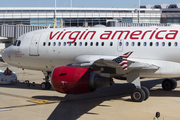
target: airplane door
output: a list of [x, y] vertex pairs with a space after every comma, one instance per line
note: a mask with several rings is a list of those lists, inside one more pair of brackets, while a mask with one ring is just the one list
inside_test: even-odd
[[118, 40], [117, 45], [117, 49], [119, 52], [123, 51], [123, 40]]
[[32, 38], [29, 50], [29, 55], [32, 56], [39, 56], [39, 50], [38, 52], [40, 38], [41, 36], [41, 34], [34, 34]]

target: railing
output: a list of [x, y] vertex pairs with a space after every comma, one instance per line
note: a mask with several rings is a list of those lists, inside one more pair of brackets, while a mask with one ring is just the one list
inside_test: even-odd
[[13, 38], [17, 38], [22, 35], [28, 32], [40, 29], [45, 29], [48, 27], [46, 26], [37, 26], [23, 25], [14, 25], [2, 24], [4, 25], [0, 25], [0, 36], [3, 37]]
[[[23, 25], [14, 25], [2, 24], [4, 25], [0, 25], [0, 36], [3, 37], [13, 38], [17, 38], [22, 35], [28, 32], [40, 29], [45, 29], [48, 27], [46, 26], [39, 26]], [[174, 24], [170, 24], [156, 23], [158, 24], [154, 23], [116, 23], [107, 25], [107, 26], [111, 27], [109, 26], [114, 27], [140, 27], [155, 26], [170, 26]]]
[[108, 27], [142, 27], [155, 26], [170, 26], [173, 24], [161, 23], [123, 23], [115, 21], [108, 21], [107, 24]]

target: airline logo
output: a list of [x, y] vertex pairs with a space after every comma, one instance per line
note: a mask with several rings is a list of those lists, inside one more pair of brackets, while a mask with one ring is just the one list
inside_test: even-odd
[[55, 31], [57, 32], [51, 31], [50, 33], [49, 40], [53, 40], [54, 39], [58, 40], [69, 39], [68, 43], [73, 43], [77, 41], [75, 40], [91, 40], [97, 35], [98, 35], [98, 38], [102, 40], [109, 40], [118, 39], [118, 40], [122, 39], [126, 40], [127, 39], [136, 40], [143, 39], [145, 38], [150, 40], [154, 38], [155, 39], [160, 40], [164, 39], [169, 40], [174, 40], [176, 37], [178, 33], [178, 30], [158, 30], [158, 28], [154, 29], [156, 30], [144, 30], [146, 31], [140, 30], [114, 30], [116, 31], [109, 30], [101, 31], [103, 32], [99, 34], [99, 33], [97, 34], [97, 31], [89, 30], [87, 29], [83, 31], [66, 31], [66, 29], [65, 29], [61, 31]]
[[112, 60], [113, 61], [117, 62], [124, 70], [127, 70], [127, 58], [134, 52], [128, 52], [126, 53], [122, 56], [120, 56]]

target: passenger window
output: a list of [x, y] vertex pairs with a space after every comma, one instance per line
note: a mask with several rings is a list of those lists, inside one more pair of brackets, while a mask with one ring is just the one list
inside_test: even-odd
[[100, 43], [96, 42], [96, 46], [100, 45], [98, 44]]
[[159, 46], [159, 42], [156, 42], [156, 46]]
[[113, 42], [110, 42], [110, 46], [113, 46]]
[[122, 46], [122, 42], [119, 42], [119, 46]]
[[82, 42], [80, 42], [79, 45], [82, 46]]
[[66, 42], [64, 42], [64, 46], [66, 46]]
[[169, 41], [168, 46], [171, 46], [171, 42], [170, 43]]
[[93, 42], [91, 42], [90, 45], [93, 46]]
[[61, 42], [60, 41], [58, 45], [61, 46]]
[[16, 46], [18, 40], [16, 40], [13, 44], [13, 46]]
[[150, 46], [153, 46], [153, 44], [154, 43], [150, 42]]
[[101, 45], [104, 46], [104, 42], [102, 42]]
[[126, 42], [126, 46], [130, 45], [128, 44], [130, 43]]
[[17, 44], [17, 46], [20, 46], [21, 45], [21, 41], [19, 40]]
[[165, 46], [165, 42], [162, 42], [162, 46]]
[[144, 46], [148, 45], [146, 44], [148, 43], [144, 42]]
[[51, 44], [51, 42], [49, 42], [48, 45], [49, 47]]
[[56, 42], [55, 43], [54, 41], [53, 46], [56, 46]]
[[138, 46], [142, 45], [140, 44], [142, 43], [138, 42]]
[[44, 41], [43, 46], [46, 46], [46, 42], [45, 43]]
[[87, 44], [89, 43], [85, 42], [85, 46], [87, 46]]
[[175, 41], [174, 46], [177, 46], [179, 44], [176, 42]]
[[78, 44], [75, 42], [74, 45], [75, 46]]
[[136, 43], [132, 42], [132, 46], [136, 45], [134, 44]]
[[69, 46], [71, 46], [71, 42], [69, 42]]

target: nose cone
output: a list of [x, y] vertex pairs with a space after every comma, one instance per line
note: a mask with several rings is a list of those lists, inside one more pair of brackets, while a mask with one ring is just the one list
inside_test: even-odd
[[11, 46], [7, 48], [3, 51], [2, 55], [2, 59], [6, 62], [8, 63], [11, 62], [11, 57], [13, 53], [14, 52], [10, 49], [13, 48]]
[[7, 61], [7, 57], [8, 57], [7, 53], [7, 49], [5, 49], [2, 54], [2, 58], [6, 63]]

